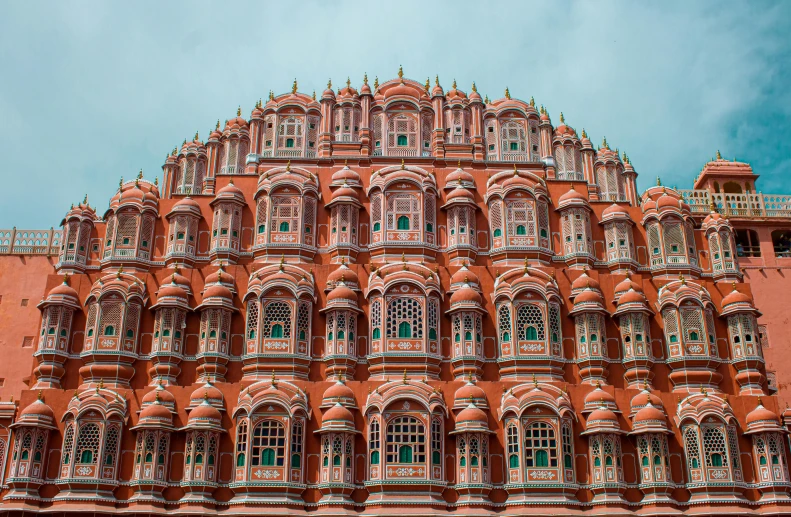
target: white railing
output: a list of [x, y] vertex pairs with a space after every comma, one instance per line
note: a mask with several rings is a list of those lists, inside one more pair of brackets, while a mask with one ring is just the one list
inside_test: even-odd
[[460, 134], [453, 134], [448, 138], [448, 142], [454, 144], [466, 144], [470, 143], [470, 139], [468, 136]]
[[220, 174], [237, 174], [237, 170], [239, 170], [239, 174], [243, 173], [244, 169], [235, 165], [227, 165], [229, 166], [224, 166], [220, 168]]
[[530, 155], [526, 153], [518, 152], [507, 152], [502, 155], [502, 161], [517, 162], [526, 162], [530, 161]]
[[707, 190], [698, 190], [688, 189], [679, 191], [690, 206], [693, 213], [704, 214], [711, 212], [711, 205], [713, 201], [718, 212], [727, 215], [742, 217], [778, 217], [791, 218], [791, 195], [785, 195], [754, 193], [741, 193], [737, 194], [723, 193], [713, 193]]
[[62, 230], [21, 230], [14, 228], [0, 230], [0, 254], [33, 255], [57, 255], [60, 248], [62, 236]]
[[392, 148], [388, 150], [388, 156], [405, 157], [418, 157], [418, 150], [413, 148]]

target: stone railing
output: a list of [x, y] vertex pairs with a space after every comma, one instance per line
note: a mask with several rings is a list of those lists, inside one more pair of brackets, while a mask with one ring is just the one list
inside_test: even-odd
[[713, 193], [707, 190], [689, 190], [679, 191], [690, 206], [694, 214], [706, 214], [710, 212], [711, 202], [715, 203], [718, 212], [727, 215], [739, 217], [780, 217], [791, 218], [791, 195], [784, 195], [753, 193], [730, 194], [726, 193]]
[[57, 255], [60, 250], [62, 234], [62, 230], [56, 230], [52, 228], [48, 230], [22, 230], [15, 228], [10, 229], [0, 230], [0, 254], [15, 255], [46, 255], [50, 256]]

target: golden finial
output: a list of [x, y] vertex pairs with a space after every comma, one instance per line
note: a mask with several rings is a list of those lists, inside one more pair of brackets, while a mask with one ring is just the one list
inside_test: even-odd
[[684, 276], [682, 275], [684, 274], [680, 274], [679, 277], [679, 281], [680, 281], [682, 285], [686, 285], [686, 281]]
[[296, 94], [298, 86], [297, 79], [295, 78], [292, 85], [292, 94]]
[[79, 395], [77, 390], [75, 389], [73, 394], [73, 398], [79, 398]]
[[285, 263], [284, 254], [281, 254], [281, 257], [280, 264], [279, 268], [281, 272], [284, 271], [284, 265]]
[[123, 183], [123, 177], [122, 175], [119, 181], [119, 188], [122, 187]]
[[588, 138], [588, 136], [584, 128], [582, 130], [582, 138]]
[[506, 87], [505, 90], [505, 98], [507, 99], [511, 99], [511, 97], [510, 92], [508, 87]]
[[717, 150], [716, 157], [717, 160], [721, 160], [722, 158], [721, 154], [719, 150]]
[[350, 79], [347, 75], [347, 80], [346, 82], [347, 88], [350, 88], [350, 83], [351, 85]]
[[399, 65], [399, 67], [398, 76], [402, 83], [403, 83], [403, 75], [404, 77], [403, 69], [401, 65]]
[[327, 89], [330, 90], [332, 89], [332, 83], [331, 79], [329, 79], [327, 85]]
[[604, 149], [609, 149], [607, 141], [605, 136], [603, 139], [601, 147]]
[[533, 96], [531, 96], [530, 102], [530, 106], [534, 108], [535, 106], [535, 101]]
[[276, 371], [272, 370], [271, 378], [271, 382], [272, 386], [276, 386], [277, 384], [277, 382], [275, 372]]
[[160, 396], [158, 392], [155, 395], [155, 403], [160, 403]]
[[733, 291], [737, 291], [736, 282], [732, 282], [732, 289]]
[[535, 373], [533, 373], [532, 376], [532, 381], [535, 389], [536, 388], [537, 390], [538, 386], [538, 382]]
[[403, 383], [406, 384], [408, 383], [407, 371], [408, 370], [404, 369], [403, 376]]
[[367, 72], [365, 72], [364, 75], [363, 83], [366, 85], [368, 84], [368, 79]]
[[429, 93], [430, 89], [430, 82], [428, 76], [424, 84], [424, 89], [427, 94]]
[[758, 406], [762, 406], [762, 400], [760, 394], [757, 398], [757, 400]]
[[286, 170], [288, 172], [290, 172], [290, 168], [291, 160], [289, 160], [287, 161]]
[[435, 75], [435, 86], [439, 86], [439, 82], [438, 75]]
[[43, 394], [42, 390], [39, 390], [38, 393], [38, 397], [37, 397], [39, 401], [43, 401]]
[[477, 93], [477, 89], [476, 84], [473, 80], [471, 89], [472, 91]]
[[517, 176], [518, 174], [517, 166], [514, 162], [513, 168], [514, 176]]
[[374, 90], [377, 90], [379, 88], [379, 84], [378, 77], [379, 76], [375, 77], [374, 86]]
[[270, 90], [269, 95], [269, 100], [274, 100], [274, 94], [272, 90]]
[[560, 114], [559, 119], [561, 124], [563, 124], [565, 123], [565, 119], [563, 113], [564, 112], [560, 112]]
[[403, 158], [401, 161], [401, 170], [404, 170], [405, 168], [405, 162]]
[[624, 152], [623, 159], [626, 164], [630, 164], [630, 160], [628, 156]]
[[661, 180], [659, 176], [657, 176], [656, 181], [656, 186], [661, 186], [662, 184], [661, 185]]
[[313, 90], [312, 97], [312, 98], [315, 102], [316, 98], [316, 92], [317, 91]]
[[648, 384], [648, 380], [646, 379], [644, 379], [644, 383], [643, 386], [645, 391], [648, 391], [649, 389]]
[[406, 254], [402, 252], [402, 262], [406, 263], [405, 255]]
[[457, 83], [455, 77], [452, 84], [452, 89], [457, 89]]

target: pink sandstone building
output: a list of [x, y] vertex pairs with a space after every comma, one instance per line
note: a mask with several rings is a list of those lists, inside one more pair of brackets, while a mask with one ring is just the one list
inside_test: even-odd
[[784, 304], [791, 272], [791, 196], [761, 194], [751, 166], [718, 157], [705, 164], [690, 191], [657, 184], [638, 194], [635, 168], [624, 154], [604, 143], [597, 147], [563, 120], [554, 126], [546, 110], [510, 96], [491, 101], [478, 93], [408, 80], [400, 73], [398, 79], [306, 95], [297, 90], [258, 102], [249, 117], [236, 116], [168, 153], [161, 185], [142, 176], [121, 182], [106, 211], [84, 202], [71, 205], [58, 230], [0, 230], [0, 377], [0, 471], [2, 514], [183, 515], [523, 515], [528, 512], [570, 515], [791, 514], [787, 396], [789, 325]]

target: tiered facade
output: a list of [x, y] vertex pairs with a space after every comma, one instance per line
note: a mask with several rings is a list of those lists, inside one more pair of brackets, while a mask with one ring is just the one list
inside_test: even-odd
[[[103, 215], [85, 202], [72, 206], [62, 222], [57, 263], [41, 303], [31, 380], [19, 404], [0, 403], [0, 420], [14, 423], [0, 441], [4, 448], [3, 512], [182, 514], [267, 512], [274, 515], [405, 512], [521, 515], [531, 510], [577, 515], [586, 512], [661, 514], [728, 512], [791, 513], [787, 428], [791, 423], [767, 383], [756, 305], [737, 258], [744, 254], [725, 202], [659, 185], [637, 195], [635, 170], [627, 157], [565, 124], [553, 125], [546, 110], [510, 97], [490, 101], [477, 94], [403, 79], [325, 91], [319, 99], [293, 91], [258, 103], [248, 119], [238, 114], [201, 141], [197, 136], [166, 157], [162, 186], [141, 176], [121, 183]], [[699, 182], [755, 182], [748, 165], [717, 159], [706, 165]]]

